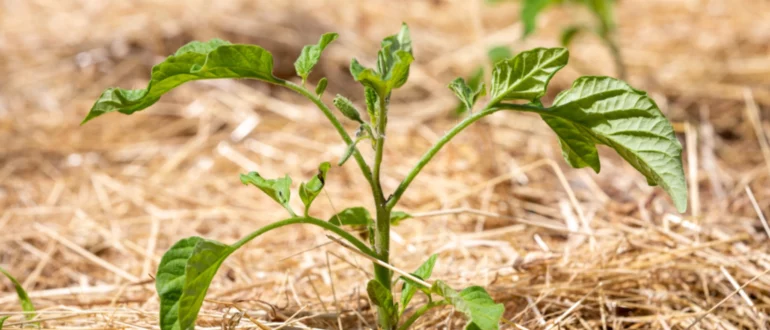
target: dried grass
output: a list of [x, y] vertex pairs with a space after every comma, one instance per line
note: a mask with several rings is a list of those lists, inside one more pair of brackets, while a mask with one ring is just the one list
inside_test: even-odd
[[[450, 115], [456, 101], [444, 85], [455, 76], [471, 72], [491, 45], [504, 44], [520, 50], [537, 45], [554, 45], [561, 27], [574, 15], [562, 9], [546, 14], [536, 37], [521, 42], [516, 3], [487, 8], [481, 0], [469, 1], [161, 1], [40, 0], [3, 2], [0, 23], [0, 146], [0, 263], [22, 280], [39, 309], [43, 328], [157, 328], [157, 302], [152, 276], [162, 253], [178, 238], [200, 235], [228, 242], [284, 216], [264, 195], [237, 182], [240, 171], [259, 170], [266, 176], [290, 174], [298, 181], [311, 176], [320, 161], [336, 161], [345, 148], [312, 105], [289, 93], [260, 83], [237, 81], [200, 82], [175, 90], [150, 110], [131, 116], [108, 115], [80, 128], [78, 124], [94, 99], [106, 86], [143, 87], [152, 65], [187, 41], [214, 37], [263, 45], [276, 54], [278, 75], [289, 77], [298, 51], [326, 31], [340, 31], [341, 39], [331, 47], [313, 77], [329, 76], [328, 94], [343, 93], [360, 102], [361, 89], [345, 73], [351, 55], [370, 62], [380, 39], [406, 20], [413, 29], [417, 59], [408, 85], [394, 101], [383, 186], [391, 191], [427, 146], [458, 120]], [[419, 216], [395, 228], [392, 265], [411, 271], [432, 252], [441, 255], [434, 275], [458, 287], [472, 283], [484, 285], [507, 307], [505, 329], [684, 329], [695, 323], [692, 329], [766, 329], [770, 300], [768, 226], [761, 213], [770, 207], [767, 137], [770, 100], [770, 4], [760, 0], [656, 1], [626, 0], [618, 6], [619, 36], [632, 84], [650, 92], [681, 133], [692, 196], [689, 214], [678, 215], [661, 189], [647, 187], [642, 177], [605, 148], [601, 175], [565, 166], [554, 137], [536, 117], [519, 114], [498, 114], [469, 129], [436, 157], [404, 199], [403, 208]], [[365, 328], [373, 326], [372, 311], [363, 291], [371, 263], [333, 242], [315, 228], [295, 227], [255, 241], [225, 263], [212, 285], [198, 323], [203, 328]], [[331, 170], [327, 193], [314, 208], [323, 218], [347, 206], [371, 202], [354, 165]], [[580, 74], [612, 74], [611, 60], [597, 40], [584, 36], [572, 47], [572, 64], [555, 78], [550, 91], [560, 90]], [[11, 315], [7, 328], [24, 325], [12, 288], [0, 280], [0, 315]], [[423, 319], [421, 328], [459, 328], [462, 319], [446, 308]]]

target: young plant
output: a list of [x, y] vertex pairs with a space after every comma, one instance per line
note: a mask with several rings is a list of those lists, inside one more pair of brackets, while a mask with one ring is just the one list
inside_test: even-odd
[[[254, 231], [231, 245], [199, 237], [189, 237], [176, 242], [162, 257], [156, 276], [156, 287], [160, 297], [160, 325], [162, 329], [193, 329], [208, 287], [218, 269], [228, 256], [258, 236], [289, 225], [306, 224], [324, 228], [348, 242], [362, 253], [380, 261], [373, 264], [375, 278], [367, 283], [367, 293], [377, 309], [377, 322], [380, 329], [407, 329], [422, 315], [432, 308], [449, 305], [468, 316], [467, 329], [496, 329], [504, 311], [503, 304], [496, 304], [483, 288], [474, 285], [458, 292], [441, 281], [428, 282], [437, 258], [432, 256], [410, 276], [402, 276], [394, 280], [391, 270], [381, 265], [390, 262], [390, 226], [410, 216], [394, 209], [417, 175], [451, 139], [471, 124], [496, 112], [509, 110], [534, 113], [542, 117], [558, 136], [565, 160], [574, 168], [590, 167], [599, 173], [598, 143], [611, 147], [646, 177], [649, 184], [662, 186], [671, 196], [677, 209], [684, 212], [686, 205], [686, 192], [681, 159], [681, 147], [670, 124], [653, 101], [645, 94], [616, 79], [607, 77], [582, 77], [575, 81], [572, 88], [560, 93], [549, 108], [540, 103], [552, 76], [568, 62], [568, 50], [561, 48], [540, 48], [520, 53], [495, 65], [489, 91], [489, 100], [481, 111], [469, 115], [429, 148], [392, 194], [382, 190], [381, 176], [391, 93], [406, 83], [413, 58], [412, 43], [407, 26], [403, 25], [398, 34], [387, 37], [382, 42], [374, 68], [368, 68], [353, 58], [350, 68], [353, 78], [365, 87], [367, 121], [350, 101], [339, 95], [333, 100], [342, 115], [359, 125], [355, 141], [349, 136], [337, 116], [320, 98], [326, 84], [323, 78], [314, 91], [304, 86], [322, 51], [337, 35], [332, 33], [323, 35], [317, 45], [306, 46], [295, 65], [302, 85], [273, 76], [273, 55], [259, 46], [231, 44], [217, 39], [206, 42], [191, 42], [153, 68], [148, 88], [135, 90], [107, 89], [96, 102], [83, 122], [113, 111], [129, 114], [145, 109], [157, 101], [163, 94], [185, 82], [202, 79], [237, 78], [256, 79], [289, 89], [303, 96], [319, 108], [349, 147], [339, 164], [352, 156], [370, 186], [374, 202], [374, 219], [366, 208], [356, 207], [343, 210], [326, 221], [311, 215], [310, 206], [325, 185], [330, 163], [321, 163], [317, 174], [298, 188], [305, 209], [295, 213], [290, 204], [292, 178], [267, 179], [254, 172], [241, 175], [241, 182], [255, 186], [287, 210], [289, 217]], [[449, 86], [469, 109], [487, 90], [483, 87], [472, 88], [459, 78]], [[345, 230], [345, 226], [365, 226], [369, 231], [369, 242], [363, 242]], [[367, 162], [358, 149], [358, 141], [372, 140], [374, 159]], [[412, 297], [419, 291], [426, 295], [427, 303], [416, 309], [405, 319]], [[393, 294], [393, 285], [402, 282], [400, 297]]]
[[[22, 286], [20, 282], [7, 271], [4, 268], [0, 267], [0, 271], [13, 285], [19, 299], [22, 309], [25, 313], [25, 318], [30, 321], [36, 317], [36, 311], [33, 304], [30, 299], [27, 293]], [[0, 330], [2, 330], [4, 323], [10, 316], [0, 317]], [[40, 326], [36, 322], [35, 325]]]

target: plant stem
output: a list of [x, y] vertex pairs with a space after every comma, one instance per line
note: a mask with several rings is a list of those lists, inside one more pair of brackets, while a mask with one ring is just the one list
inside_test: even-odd
[[[374, 251], [378, 254], [378, 259], [386, 263], [389, 263], [390, 223], [390, 210], [386, 205], [387, 201], [383, 192], [381, 184], [380, 176], [385, 144], [387, 123], [387, 104], [386, 95], [378, 95], [379, 105], [379, 109], [378, 120], [376, 129], [375, 152], [375, 158], [373, 166], [373, 191], [376, 207], [376, 219], [374, 235]], [[390, 270], [382, 266], [375, 263], [374, 265], [375, 279], [379, 282], [391, 293], [391, 280], [392, 274]], [[395, 326], [384, 308], [378, 307], [378, 323], [381, 329], [390, 330]]]
[[[334, 114], [329, 107], [324, 104], [319, 97], [305, 88], [288, 81], [284, 81], [280, 85], [288, 88], [304, 96], [316, 105], [320, 109], [335, 128], [345, 143], [349, 145], [353, 143], [352, 139], [345, 130], [341, 123]], [[372, 178], [372, 171], [355, 145], [354, 148], [353, 155], [361, 171], [371, 187], [374, 191], [374, 184]]]
[[625, 66], [623, 60], [621, 52], [619, 47], [613, 38], [609, 35], [602, 35], [601, 38], [609, 48], [615, 64], [616, 69], [616, 73], [621, 80], [625, 80], [626, 76]]
[[406, 330], [420, 317], [429, 310], [435, 307], [446, 305], [446, 301], [439, 301], [435, 302], [431, 302], [422, 306], [415, 311], [397, 330]]
[[387, 202], [387, 207], [389, 211], [396, 205], [410, 184], [420, 172], [442, 148], [445, 145], [454, 137], [467, 127], [478, 120], [501, 110], [514, 110], [528, 112], [540, 112], [546, 109], [535, 106], [519, 104], [511, 104], [495, 103], [488, 105], [481, 111], [471, 115], [466, 118], [450, 130], [429, 149], [420, 159], [403, 180]]

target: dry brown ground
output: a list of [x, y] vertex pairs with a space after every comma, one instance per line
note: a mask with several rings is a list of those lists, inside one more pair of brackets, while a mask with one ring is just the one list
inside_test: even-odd
[[[370, 62], [381, 38], [397, 30], [401, 20], [411, 24], [417, 60], [407, 86], [398, 92], [392, 111], [384, 184], [391, 191], [422, 152], [458, 119], [450, 114], [456, 101], [444, 85], [456, 76], [467, 74], [484, 60], [487, 47], [503, 43], [520, 51], [537, 45], [553, 45], [571, 15], [562, 10], [551, 11], [540, 23], [541, 29], [533, 38], [521, 42], [516, 3], [487, 8], [482, 1], [244, 1], [153, 1], [33, 0], [1, 2], [0, 11], [0, 264], [21, 279], [40, 311], [43, 328], [157, 328], [157, 299], [151, 277], [163, 252], [177, 239], [196, 234], [230, 243], [260, 226], [283, 218], [283, 211], [255, 189], [239, 184], [238, 173], [256, 169], [269, 177], [289, 173], [298, 182], [310, 177], [320, 161], [336, 161], [345, 148], [327, 122], [306, 100], [262, 83], [234, 81], [199, 82], [177, 89], [148, 111], [129, 116], [110, 114], [81, 127], [77, 125], [101, 90], [109, 86], [144, 87], [152, 65], [188, 41], [215, 38], [260, 44], [276, 54], [278, 76], [291, 77], [293, 61], [302, 45], [315, 42], [321, 32], [338, 31], [342, 37], [327, 51], [313, 77], [331, 79], [327, 94], [343, 93], [360, 102], [361, 89], [353, 83], [346, 70], [351, 55]], [[435, 276], [457, 287], [472, 283], [484, 285], [506, 308], [504, 328], [635, 329], [683, 329], [699, 319], [695, 329], [764, 329], [770, 312], [770, 232], [748, 197], [751, 190], [761, 211], [770, 208], [770, 151], [766, 134], [770, 129], [770, 2], [755, 0], [623, 0], [618, 8], [619, 38], [633, 86], [649, 91], [680, 132], [692, 198], [689, 211], [681, 216], [660, 189], [646, 186], [644, 178], [608, 149], [602, 149], [602, 174], [568, 168], [562, 159], [554, 136], [535, 116], [514, 113], [496, 114], [460, 135], [428, 166], [405, 197], [402, 208], [421, 216], [396, 227], [392, 265], [411, 270], [432, 253], [440, 254]], [[270, 327], [337, 328], [340, 321], [346, 329], [372, 326], [372, 312], [362, 290], [369, 273], [369, 262], [332, 243], [316, 228], [294, 227], [257, 240], [226, 262], [213, 282], [198, 323], [200, 327], [255, 327], [250, 318]], [[327, 197], [320, 197], [314, 210], [323, 218], [344, 207], [371, 202], [355, 165], [331, 169]], [[551, 95], [582, 74], [613, 74], [607, 51], [594, 38], [584, 37], [575, 42], [570, 65], [553, 79]], [[22, 319], [13, 289], [4, 279], [0, 285], [0, 315], [11, 315], [6, 327], [20, 327]], [[422, 328], [459, 328], [460, 317], [447, 308], [422, 320]], [[231, 134], [245, 120], [257, 124], [242, 140]], [[249, 315], [238, 319], [238, 308]]]

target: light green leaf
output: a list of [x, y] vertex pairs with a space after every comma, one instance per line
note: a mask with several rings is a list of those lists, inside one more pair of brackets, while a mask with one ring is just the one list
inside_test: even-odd
[[[437, 259], [438, 254], [433, 254], [420, 266], [411, 274], [423, 280], [429, 279], [432, 274], [433, 269]], [[412, 283], [405, 281], [403, 286], [402, 291], [400, 302], [401, 307], [400, 314], [402, 314], [407, 307], [413, 296], [419, 288]], [[407, 278], [401, 277], [402, 280]]]
[[[484, 76], [484, 67], [478, 67], [468, 79], [467, 84], [471, 90], [477, 90], [483, 84]], [[461, 115], [467, 111], [467, 106], [461, 102], [455, 110], [455, 114]]]
[[340, 226], [342, 225], [361, 226], [371, 226], [374, 222], [368, 210], [362, 207], [351, 207], [353, 208], [348, 208], [331, 217], [329, 220], [330, 223]]
[[683, 213], [687, 205], [687, 193], [681, 157], [682, 147], [676, 137], [671, 125], [651, 98], [641, 91], [634, 89], [624, 82], [610, 77], [581, 77], [573, 83], [572, 88], [561, 93], [557, 96], [551, 109], [542, 114], [543, 118], [560, 138], [565, 156], [570, 165], [578, 167], [589, 165], [599, 172], [599, 163], [594, 144], [604, 144], [616, 150], [621, 156], [646, 177], [650, 185], [660, 185], [672, 198], [678, 210]]
[[369, 87], [365, 87], [365, 100], [371, 124], [376, 127], [376, 124], [378, 120], [377, 112], [378, 106], [378, 99], [377, 92], [373, 89]]
[[493, 105], [502, 100], [527, 100], [531, 101], [542, 97], [545, 93], [548, 83], [555, 73], [567, 64], [569, 53], [565, 48], [537, 48], [532, 50], [519, 53], [514, 58], [497, 63], [493, 69], [490, 93]]
[[383, 284], [376, 280], [370, 280], [367, 284], [367, 293], [373, 304], [384, 310], [388, 314], [392, 325], [397, 324], [398, 317], [397, 306], [394, 304], [391, 292], [385, 288]]
[[25, 313], [27, 320], [35, 318], [36, 314], [36, 310], [27, 293], [22, 286], [20, 282], [4, 269], [0, 266], [0, 273], [3, 273], [12, 283], [19, 299], [22, 309]]
[[284, 178], [274, 179], [264, 179], [258, 172], [252, 172], [240, 175], [241, 182], [244, 184], [251, 184], [255, 186], [292, 213], [289, 203], [290, 199], [290, 188], [292, 180], [287, 174]]
[[315, 90], [317, 96], [320, 98], [323, 94], [328, 84], [328, 81], [326, 77], [323, 77], [318, 83]]
[[412, 218], [412, 215], [402, 211], [391, 211], [390, 217], [390, 221], [391, 225], [395, 226], [399, 225], [401, 221], [411, 218]]
[[471, 111], [478, 98], [485, 95], [486, 91], [485, 87], [483, 83], [479, 85], [477, 89], [473, 89], [467, 84], [463, 78], [458, 77], [449, 84], [448, 86], [466, 107], [467, 111]]
[[355, 80], [360, 82], [366, 87], [372, 88], [381, 97], [386, 97], [392, 89], [398, 88], [405, 84], [408, 78], [410, 64], [414, 59], [412, 53], [412, 44], [408, 28], [406, 24], [402, 24], [402, 28], [398, 34], [387, 37], [382, 41], [381, 48], [378, 53], [378, 57], [376, 65], [376, 69], [367, 68], [363, 66], [354, 58], [351, 62], [350, 71]]
[[248, 78], [257, 79], [273, 83], [281, 83], [281, 80], [273, 76], [273, 57], [269, 52], [258, 46], [252, 45], [234, 45], [220, 39], [213, 39], [207, 42], [194, 41], [182, 47], [174, 54], [152, 68], [151, 78], [146, 88], [130, 90], [115, 88], [110, 88], [103, 92], [84, 119], [83, 123], [106, 113], [117, 111], [126, 114], [130, 114], [145, 109], [158, 101], [162, 95], [174, 88], [186, 82], [204, 79], [237, 78]]
[[3, 328], [4, 322], [11, 316], [3, 316], [5, 317], [0, 317], [0, 330], [4, 329]]
[[523, 0], [521, 7], [521, 19], [524, 26], [524, 33], [523, 31], [525, 37], [529, 35], [535, 31], [537, 18], [541, 11], [547, 7], [552, 1], [550, 0]]
[[487, 54], [489, 59], [492, 64], [494, 64], [500, 61], [508, 59], [514, 56], [511, 50], [508, 46], [497, 46], [489, 49]]
[[300, 184], [299, 194], [302, 201], [305, 206], [305, 216], [307, 216], [309, 211], [310, 206], [314, 200], [318, 195], [324, 187], [327, 173], [331, 166], [329, 162], [325, 162], [319, 165], [317, 176], [314, 176], [309, 182]]
[[441, 281], [435, 281], [431, 291], [443, 297], [459, 311], [465, 314], [469, 320], [465, 327], [466, 330], [472, 329], [487, 330], [495, 330], [499, 329], [499, 321], [504, 312], [504, 306], [501, 304], [496, 304], [486, 291], [481, 286], [472, 286], [465, 289], [458, 293]]
[[560, 41], [562, 46], [567, 47], [568, 47], [575, 36], [585, 29], [583, 26], [579, 26], [575, 25], [576, 26], [571, 26], [563, 30], [561, 34]]
[[317, 63], [323, 51], [330, 43], [338, 38], [338, 33], [326, 33], [321, 36], [317, 45], [308, 45], [304, 46], [299, 57], [297, 59], [294, 64], [298, 76], [302, 77], [303, 82], [306, 80], [313, 68]]
[[349, 119], [358, 122], [362, 124], [364, 123], [360, 116], [359, 112], [350, 100], [341, 95], [337, 94], [337, 95], [333, 101], [334, 106], [339, 109], [342, 114]]

